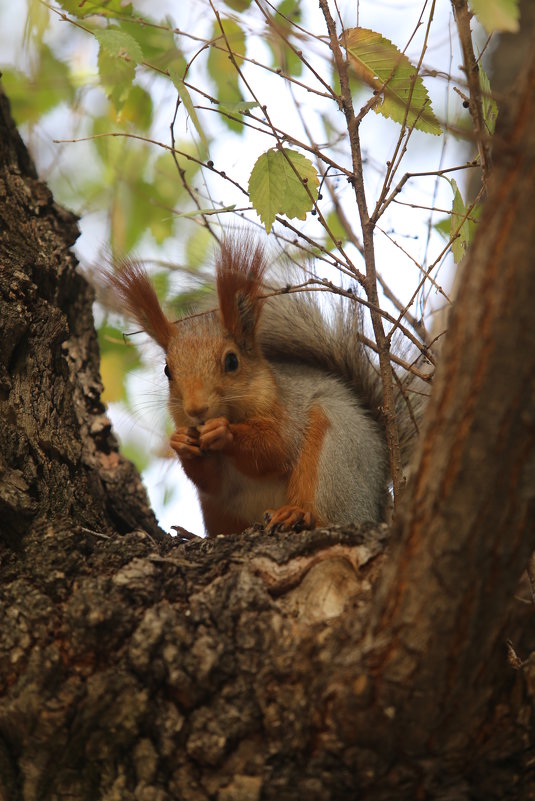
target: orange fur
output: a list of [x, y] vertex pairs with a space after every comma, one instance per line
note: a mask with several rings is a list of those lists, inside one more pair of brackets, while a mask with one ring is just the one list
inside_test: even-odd
[[251, 525], [251, 522], [228, 513], [208, 498], [204, 496], [201, 501], [204, 522], [207, 531], [225, 535], [235, 533], [239, 533]]
[[218, 454], [207, 453], [196, 457], [189, 458], [179, 457], [183, 469], [188, 478], [193, 482], [198, 489], [204, 493], [211, 494], [217, 493], [221, 485], [221, 471], [222, 467], [221, 460]]
[[325, 434], [330, 424], [322, 408], [318, 406], [310, 408], [302, 449], [289, 481], [288, 488], [288, 495], [289, 503], [312, 513], [317, 521], [317, 516], [315, 512], [315, 495], [317, 483], [318, 463], [322, 448]]
[[290, 456], [288, 443], [282, 432], [282, 409], [279, 417], [275, 416], [268, 418], [251, 418], [247, 422], [231, 424], [229, 428], [234, 438], [232, 444], [225, 449], [226, 453], [231, 456], [236, 467], [245, 475], [257, 477], [262, 477], [287, 474], [291, 468]]
[[154, 340], [166, 351], [169, 342], [175, 331], [173, 324], [169, 321], [163, 312], [154, 289], [145, 270], [138, 263], [128, 260], [121, 260], [116, 271], [108, 270], [105, 274], [105, 281], [118, 295], [125, 309]]

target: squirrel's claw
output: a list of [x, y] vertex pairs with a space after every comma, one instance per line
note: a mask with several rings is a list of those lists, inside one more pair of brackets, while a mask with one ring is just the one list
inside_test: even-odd
[[295, 505], [285, 505], [276, 510], [267, 510], [265, 514], [265, 525], [267, 533], [272, 533], [276, 530], [291, 530], [300, 531], [305, 529], [310, 530], [315, 527], [315, 519], [313, 514]]
[[170, 446], [181, 458], [188, 458], [197, 457], [202, 455], [199, 440], [198, 432], [193, 428], [179, 428], [170, 436]]

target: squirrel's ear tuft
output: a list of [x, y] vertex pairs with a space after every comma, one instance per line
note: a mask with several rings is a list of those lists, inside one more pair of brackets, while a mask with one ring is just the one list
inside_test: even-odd
[[104, 285], [115, 293], [118, 298], [120, 309], [132, 317], [165, 351], [174, 332], [174, 326], [166, 317], [161, 307], [154, 289], [144, 268], [136, 262], [125, 259], [119, 262], [115, 268], [110, 267], [104, 271]]
[[216, 278], [220, 311], [223, 326], [232, 335], [236, 342], [246, 349], [254, 346], [255, 331], [263, 303], [263, 293], [262, 280], [267, 266], [264, 247], [251, 237], [244, 235], [223, 241], [217, 263]]

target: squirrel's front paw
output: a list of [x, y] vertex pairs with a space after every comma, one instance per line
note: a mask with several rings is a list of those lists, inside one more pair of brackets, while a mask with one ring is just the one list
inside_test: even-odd
[[286, 530], [294, 530], [299, 531], [305, 529], [310, 530], [315, 527], [315, 519], [312, 513], [294, 505], [285, 505], [276, 510], [267, 510], [265, 514], [266, 522], [266, 529], [270, 534], [277, 529]]
[[182, 427], [176, 430], [170, 437], [170, 445], [180, 458], [191, 458], [202, 456], [199, 440], [199, 435], [198, 430], [192, 427], [188, 428]]
[[233, 443], [233, 435], [229, 427], [229, 421], [224, 417], [210, 419], [203, 425], [199, 427], [199, 441], [201, 450], [221, 450]]

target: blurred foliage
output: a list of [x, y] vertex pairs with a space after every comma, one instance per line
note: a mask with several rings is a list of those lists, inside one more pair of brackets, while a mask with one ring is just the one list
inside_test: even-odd
[[[51, 115], [61, 110], [67, 142], [46, 175], [57, 198], [81, 214], [92, 212], [106, 218], [107, 232], [102, 243], [113, 258], [149, 249], [168, 261], [167, 249], [173, 243], [174, 267], [185, 266], [182, 281], [158, 268], [156, 278], [163, 303], [178, 317], [207, 296], [207, 264], [222, 225], [243, 226], [242, 216], [257, 226], [259, 217], [267, 231], [291, 228], [293, 244], [299, 239], [293, 220], [315, 224], [314, 233], [302, 241], [309, 254], [330, 257], [360, 236], [352, 182], [350, 145], [340, 108], [340, 82], [324, 30], [307, 32], [303, 0], [282, 0], [277, 4], [258, 4], [248, 0], [219, 0], [184, 4], [175, 13], [190, 26], [182, 30], [171, 17], [158, 16], [158, 6], [120, 0], [53, 0], [53, 5], [27, 0], [22, 64], [0, 64], [2, 79], [17, 121], [30, 140]], [[372, 30], [349, 27], [340, 41], [355, 69], [349, 74], [353, 96], [371, 87], [378, 100], [369, 107], [396, 121], [401, 135], [397, 147], [403, 156], [414, 128], [438, 135], [444, 128], [432, 109], [424, 79], [399, 47]], [[107, 401], [125, 400], [126, 377], [141, 364], [135, 347], [124, 345], [120, 330], [103, 317], [99, 333]], [[459, 187], [450, 180], [454, 198], [450, 215], [439, 227], [451, 242], [456, 260], [463, 255], [472, 238], [479, 210], [465, 206]], [[471, 0], [471, 7], [488, 29], [512, 29], [517, 23], [517, 0]], [[489, 133], [493, 132], [497, 109], [487, 77], [481, 69], [483, 116]], [[402, 158], [396, 156], [395, 170], [389, 162], [382, 166], [386, 196]], [[351, 213], [339, 214], [343, 200], [331, 202], [336, 188], [352, 200]], [[285, 120], [283, 96], [297, 114]], [[325, 140], [318, 145], [310, 131], [315, 128]], [[252, 134], [247, 152], [243, 144], [245, 133]], [[322, 188], [334, 176], [331, 193]]]

